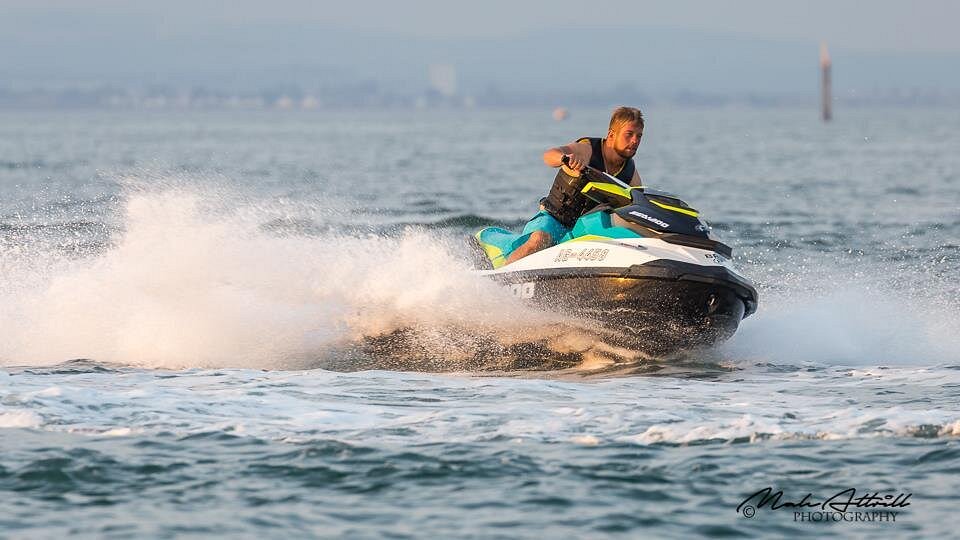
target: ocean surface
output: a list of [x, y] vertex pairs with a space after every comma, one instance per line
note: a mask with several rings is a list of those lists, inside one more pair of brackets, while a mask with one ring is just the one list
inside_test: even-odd
[[553, 180], [539, 156], [544, 149], [582, 136], [603, 135], [609, 110], [575, 110], [566, 122], [553, 122], [548, 111], [0, 111], [0, 538], [171, 538], [175, 537], [528, 538], [824, 536], [924, 538], [957, 536], [952, 520], [960, 491], [960, 110], [887, 108], [840, 110], [828, 126], [805, 109], [650, 109], [636, 164], [646, 184], [680, 194], [704, 214], [761, 293], [759, 309], [724, 346], [675, 359], [618, 357], [576, 320], [536, 310], [470, 273], [465, 237], [483, 225], [521, 227]]

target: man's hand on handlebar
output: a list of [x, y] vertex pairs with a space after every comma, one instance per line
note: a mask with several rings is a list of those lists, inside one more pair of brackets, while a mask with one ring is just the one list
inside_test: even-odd
[[581, 145], [570, 145], [574, 147], [572, 152], [564, 155], [562, 162], [569, 168], [575, 171], [582, 171], [588, 163], [589, 157], [585, 151], [575, 147]]

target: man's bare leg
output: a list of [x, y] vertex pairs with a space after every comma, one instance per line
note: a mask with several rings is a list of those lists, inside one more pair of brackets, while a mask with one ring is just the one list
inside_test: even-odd
[[543, 231], [533, 231], [527, 241], [511, 253], [505, 264], [509, 264], [526, 256], [546, 248], [552, 246], [554, 242], [550, 234]]

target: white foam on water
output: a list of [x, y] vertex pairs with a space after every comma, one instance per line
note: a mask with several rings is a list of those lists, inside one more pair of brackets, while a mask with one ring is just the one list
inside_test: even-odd
[[0, 429], [5, 428], [36, 428], [43, 425], [43, 417], [34, 411], [23, 409], [4, 410], [0, 409]]
[[879, 265], [853, 276], [850, 269], [836, 264], [790, 277], [785, 286], [761, 291], [760, 308], [755, 315], [744, 320], [736, 335], [723, 348], [725, 354], [740, 363], [762, 361], [780, 364], [862, 365], [943, 365], [960, 363], [960, 318], [955, 316], [960, 310], [960, 298], [942, 288], [940, 282], [922, 277], [922, 269], [916, 269], [916, 279], [890, 279], [890, 270]]
[[[176, 372], [147, 370], [59, 375], [20, 372], [0, 381], [0, 392], [11, 408], [0, 410], [0, 427], [37, 429], [91, 436], [149, 436], [163, 432], [181, 436], [210, 432], [290, 442], [335, 439], [356, 444], [471, 443], [498, 440], [597, 446], [613, 443], [648, 444], [689, 444], [821, 439], [844, 440], [883, 437], [960, 437], [960, 411], [950, 393], [960, 381], [958, 370], [890, 368], [882, 376], [847, 370], [798, 371], [790, 374], [744, 373], [734, 381], [679, 380], [668, 378], [628, 378], [589, 382], [463, 377], [373, 371], [343, 374], [325, 371], [189, 370]], [[51, 376], [60, 379], [58, 395], [43, 391]]]
[[407, 327], [419, 330], [423, 347], [455, 347], [452, 329], [467, 327], [523, 335], [557, 320], [523, 306], [504, 289], [469, 272], [467, 265], [437, 236], [412, 227], [396, 235], [298, 235], [271, 233], [262, 226], [277, 214], [270, 209], [249, 205], [228, 208], [230, 201], [216, 200], [213, 206], [202, 191], [169, 187], [155, 191], [135, 191], [125, 199], [121, 231], [106, 251], [80, 260], [61, 259], [40, 266], [4, 267], [4, 279], [17, 284], [0, 290], [0, 365], [44, 365], [76, 358], [150, 367], [214, 367], [223, 366], [269, 368], [298, 367], [342, 345]]

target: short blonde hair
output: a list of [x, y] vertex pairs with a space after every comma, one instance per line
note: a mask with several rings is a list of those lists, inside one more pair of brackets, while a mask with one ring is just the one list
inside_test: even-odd
[[642, 112], [637, 108], [622, 106], [616, 108], [612, 114], [609, 126], [609, 130], [614, 130], [622, 125], [626, 123], [637, 123], [642, 129], [644, 126], [644, 120]]

